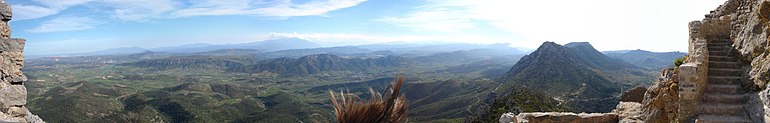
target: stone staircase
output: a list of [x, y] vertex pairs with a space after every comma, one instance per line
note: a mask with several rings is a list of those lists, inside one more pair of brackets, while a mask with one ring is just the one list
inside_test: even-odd
[[748, 100], [749, 96], [741, 87], [741, 77], [742, 73], [741, 68], [742, 66], [736, 55], [731, 55], [730, 53], [732, 49], [731, 46], [732, 41], [728, 39], [724, 39], [722, 40], [711, 40], [707, 45], [709, 53], [708, 68], [708, 83], [704, 92], [701, 105], [698, 108], [698, 116], [695, 122], [706, 123], [746, 123], [751, 121], [744, 107]]

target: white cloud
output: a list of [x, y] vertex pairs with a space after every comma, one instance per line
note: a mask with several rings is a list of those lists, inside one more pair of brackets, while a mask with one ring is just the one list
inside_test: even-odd
[[451, 32], [457, 32], [463, 30], [470, 29], [476, 27], [473, 21], [475, 19], [467, 17], [469, 13], [461, 10], [456, 10], [436, 8], [432, 8], [425, 11], [421, 11], [410, 14], [404, 17], [386, 17], [375, 20], [378, 21], [418, 30], [419, 31], [428, 31]]
[[[302, 3], [295, 3], [291, 0], [275, 0], [271, 1], [251, 0], [193, 0], [189, 1], [183, 0], [82, 0], [34, 0], [40, 5], [14, 5], [15, 20], [22, 20], [42, 18], [59, 14], [62, 11], [75, 6], [88, 6], [106, 10], [111, 18], [122, 21], [146, 21], [151, 19], [164, 18], [175, 18], [180, 17], [203, 16], [234, 15], [249, 15], [279, 17], [312, 16], [317, 15], [322, 15], [335, 10], [351, 7], [359, 4], [367, 0], [314, 0]], [[99, 14], [97, 13], [85, 13], [88, 14]], [[39, 32], [37, 29], [31, 29]], [[49, 31], [54, 29], [45, 29]], [[39, 27], [44, 27], [44, 24]]]
[[555, 41], [561, 43], [576, 41], [589, 41], [601, 50], [611, 50], [635, 48], [657, 51], [686, 50], [687, 30], [687, 25], [689, 21], [701, 19], [706, 14], [724, 2], [723, 0], [678, 0], [674, 1], [666, 0], [623, 1], [605, 0], [585, 0], [581, 1], [569, 0], [511, 0], [507, 1], [493, 0], [429, 0], [429, 5], [414, 8], [418, 10], [399, 17], [384, 17], [374, 21], [385, 22], [399, 26], [420, 30], [461, 33], [465, 30], [482, 28], [486, 28], [477, 25], [490, 25], [500, 30], [522, 36], [523, 39], [511, 43], [526, 45], [526, 47], [536, 47], [544, 41]]
[[65, 8], [72, 6], [88, 3], [96, 0], [34, 0], [37, 2], [52, 8], [62, 9]]
[[34, 19], [48, 16], [56, 14], [60, 12], [60, 10], [46, 7], [31, 5], [14, 5], [12, 10], [14, 14], [13, 20], [17, 21], [20, 20]]
[[131, 1], [123, 0], [105, 0], [100, 2], [111, 8], [113, 8], [111, 17], [119, 20], [126, 21], [144, 21], [155, 18], [165, 18], [165, 14], [174, 10], [178, 8], [178, 3], [173, 0], [129, 0]]
[[306, 16], [322, 15], [335, 10], [351, 7], [366, 1], [367, 0], [334, 0], [312, 1], [304, 3], [292, 3], [292, 1], [282, 0], [284, 1], [259, 2], [255, 2], [244, 0], [233, 0], [221, 1], [201, 0], [199, 4], [194, 4], [193, 7], [174, 12], [171, 14], [178, 17], [201, 16], [224, 15], [255, 15], [262, 16], [283, 17]]
[[14, 14], [14, 20], [20, 20], [35, 19], [49, 16], [57, 14], [71, 6], [79, 5], [87, 3], [94, 0], [34, 0], [43, 5], [12, 5], [13, 9], [12, 10]]
[[43, 22], [38, 26], [32, 29], [26, 30], [30, 32], [40, 33], [51, 32], [70, 31], [81, 30], [93, 28], [97, 25], [101, 24], [102, 23], [87, 17], [60, 17], [47, 21]]

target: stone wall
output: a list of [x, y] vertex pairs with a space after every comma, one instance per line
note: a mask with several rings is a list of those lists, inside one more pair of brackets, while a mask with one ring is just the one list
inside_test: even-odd
[[34, 115], [25, 107], [27, 100], [26, 89], [23, 84], [27, 79], [23, 74], [21, 70], [23, 66], [24, 62], [23, 52], [25, 41], [24, 39], [15, 38], [11, 38], [11, 30], [8, 24], [12, 16], [11, 11], [11, 7], [2, 0], [0, 0], [0, 13], [2, 22], [0, 22], [0, 122], [44, 122], [38, 116]]
[[697, 111], [697, 107], [705, 90], [707, 84], [708, 64], [707, 38], [728, 38], [730, 37], [719, 33], [725, 33], [725, 31], [719, 30], [714, 28], [720, 28], [729, 29], [724, 26], [725, 22], [721, 21], [706, 21], [705, 23], [700, 21], [689, 22], [690, 38], [688, 42], [688, 56], [685, 64], [678, 66], [678, 71], [674, 74], [678, 74], [678, 92], [679, 100], [675, 102], [679, 103], [678, 112], [678, 121], [686, 121], [686, 119], [691, 119]]
[[619, 122], [628, 123], [639, 122], [643, 122], [645, 117], [641, 114], [641, 110], [642, 104], [635, 102], [620, 102], [611, 113], [582, 113], [560, 112], [541, 112], [521, 113], [517, 115], [513, 113], [506, 113], [501, 116], [498, 123], [615, 123]]

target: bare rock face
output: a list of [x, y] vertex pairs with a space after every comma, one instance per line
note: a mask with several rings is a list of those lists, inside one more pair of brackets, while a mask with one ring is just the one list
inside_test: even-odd
[[0, 0], [0, 20], [3, 20], [0, 23], [0, 122], [31, 122], [35, 123], [44, 122], [38, 116], [34, 115], [25, 107], [26, 103], [26, 89], [23, 84], [27, 79], [23, 74], [21, 70], [24, 62], [23, 52], [25, 41], [24, 39], [14, 38], [10, 38], [11, 30], [8, 24], [12, 16], [11, 11], [11, 7], [2, 0]]
[[678, 100], [679, 100], [678, 85], [677, 77], [674, 73], [673, 69], [664, 69], [661, 73], [660, 77], [650, 86], [645, 94], [644, 99], [641, 104], [642, 104], [642, 114], [644, 118], [649, 122], [655, 122], [660, 123], [667, 122], [671, 122], [675, 121], [679, 107]]
[[517, 123], [516, 115], [513, 113], [505, 113], [500, 117], [499, 122], [500, 123]]
[[[741, 5], [736, 8], [724, 8], [728, 10], [734, 9], [735, 13], [729, 13], [733, 15], [732, 32], [731, 36], [735, 42], [733, 47], [738, 50], [742, 57], [742, 60], [750, 62], [751, 66], [749, 74], [750, 78], [756, 85], [764, 87], [770, 80], [770, 52], [768, 38], [770, 31], [770, 25], [767, 24], [770, 22], [770, 1], [766, 0], [731, 0], [726, 3], [726, 5], [733, 4]], [[720, 8], [715, 11], [727, 11]]]
[[617, 114], [619, 118], [621, 123], [640, 123], [645, 121], [644, 117], [642, 114], [642, 104], [641, 104], [637, 102], [620, 102], [616, 107], [611, 113]]

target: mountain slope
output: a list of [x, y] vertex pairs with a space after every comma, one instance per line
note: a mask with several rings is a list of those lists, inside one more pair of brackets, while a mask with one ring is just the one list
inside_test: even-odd
[[403, 65], [405, 60], [399, 57], [391, 56], [378, 58], [374, 59], [370, 58], [365, 59], [351, 58], [344, 58], [336, 55], [328, 54], [317, 54], [315, 55], [310, 55], [295, 59], [291, 58], [283, 58], [273, 59], [266, 62], [247, 66], [237, 69], [231, 69], [231, 71], [244, 72], [251, 72], [249, 73], [268, 71], [273, 73], [277, 73], [283, 76], [302, 76], [321, 73], [323, 72], [338, 71], [367, 72], [369, 71], [386, 70]]
[[134, 66], [145, 67], [149, 67], [159, 69], [176, 69], [174, 68], [183, 69], [195, 69], [199, 70], [212, 69], [229, 69], [241, 67], [247, 65], [256, 63], [257, 59], [252, 57], [238, 56], [216, 56], [194, 55], [189, 56], [177, 56], [165, 58], [144, 60], [136, 62], [122, 64], [120, 65]]
[[562, 46], [552, 42], [545, 42], [534, 52], [521, 58], [504, 76], [500, 78], [501, 85], [496, 91], [507, 95], [511, 89], [520, 88], [528, 88], [541, 91], [547, 95], [564, 99], [575, 111], [594, 112], [607, 112], [615, 105], [606, 105], [599, 103], [585, 103], [582, 101], [591, 100], [607, 100], [611, 103], [617, 103], [617, 99], [613, 96], [621, 92], [623, 87], [638, 85], [642, 80], [651, 79], [653, 74], [648, 75], [642, 70], [635, 66], [617, 59], [613, 59], [604, 55], [597, 51], [588, 42], [572, 43]]

